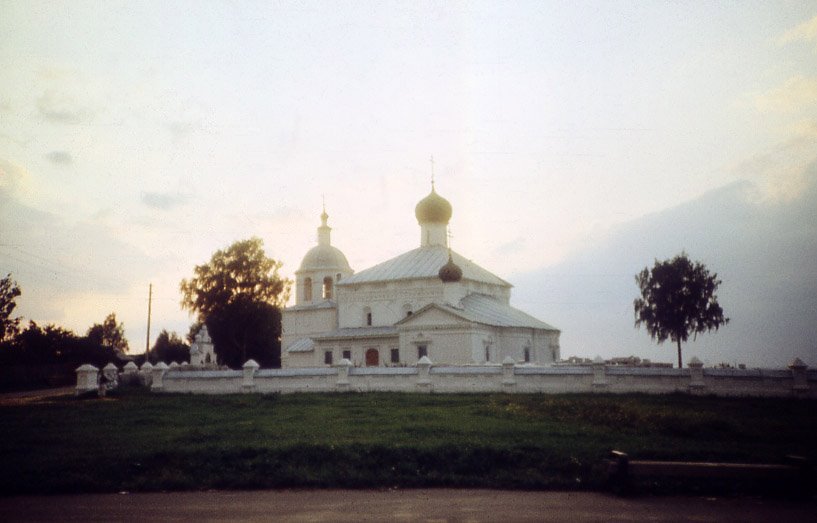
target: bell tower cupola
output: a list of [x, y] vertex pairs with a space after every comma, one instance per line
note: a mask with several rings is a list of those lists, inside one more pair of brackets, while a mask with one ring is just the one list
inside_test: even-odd
[[317, 229], [317, 245], [309, 250], [304, 257], [299, 268], [296, 272], [296, 305], [306, 305], [317, 304], [335, 298], [335, 288], [337, 283], [346, 277], [351, 276], [353, 272], [344, 254], [338, 249], [331, 245], [331, 229], [328, 225], [328, 215], [324, 206], [323, 210], [320, 216], [321, 224]]

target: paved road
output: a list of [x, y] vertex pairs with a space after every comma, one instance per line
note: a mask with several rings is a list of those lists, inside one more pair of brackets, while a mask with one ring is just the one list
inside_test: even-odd
[[302, 522], [387, 521], [479, 522], [484, 521], [520, 522], [529, 521], [615, 521], [780, 522], [817, 521], [817, 504], [768, 500], [679, 497], [650, 497], [626, 499], [599, 493], [573, 492], [534, 492], [439, 489], [419, 490], [296, 490], [268, 491], [220, 491], [173, 493], [108, 494], [97, 495], [0, 497], [0, 521], [289, 521]]

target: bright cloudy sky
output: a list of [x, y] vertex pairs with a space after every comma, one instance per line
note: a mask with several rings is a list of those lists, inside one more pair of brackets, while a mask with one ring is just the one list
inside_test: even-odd
[[429, 191], [430, 155], [435, 156], [438, 191], [453, 203], [453, 248], [516, 285], [513, 304], [562, 329], [562, 355], [629, 355], [674, 361], [671, 347], [655, 348], [646, 333], [632, 329], [633, 276], [641, 267], [684, 250], [719, 273], [730, 325], [689, 348], [705, 360], [783, 366], [795, 355], [817, 366], [817, 195], [817, 1], [711, 2], [453, 2], [29, 1], [0, 0], [0, 273], [11, 272], [23, 291], [17, 312], [40, 323], [53, 322], [81, 333], [113, 310], [123, 322], [134, 353], [144, 349], [148, 283], [154, 286], [152, 335], [164, 328], [186, 334], [189, 318], [179, 307], [178, 282], [218, 249], [253, 235], [264, 239], [268, 256], [282, 260], [290, 277], [313, 242], [324, 195], [334, 241], [358, 271], [419, 245], [413, 205]]

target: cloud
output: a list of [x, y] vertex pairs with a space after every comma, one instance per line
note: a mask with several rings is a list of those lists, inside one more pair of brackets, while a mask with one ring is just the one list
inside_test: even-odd
[[69, 166], [73, 164], [73, 160], [72, 156], [69, 152], [65, 151], [56, 150], [52, 151], [45, 155], [46, 158], [55, 164], [62, 166]]
[[58, 91], [49, 89], [40, 96], [37, 101], [37, 107], [40, 115], [47, 120], [55, 123], [75, 125], [90, 121], [94, 115], [90, 109], [81, 105], [73, 95], [65, 91]]
[[793, 112], [800, 111], [813, 106], [817, 106], [817, 77], [808, 78], [800, 76], [795, 76], [788, 79], [781, 85], [771, 89], [766, 92], [756, 96], [754, 100], [756, 108], [762, 112]]
[[673, 361], [672, 345], [657, 346], [645, 331], [634, 329], [632, 303], [638, 291], [633, 276], [643, 267], [652, 265], [654, 259], [667, 259], [685, 250], [692, 259], [700, 260], [724, 280], [718, 296], [731, 323], [716, 333], [705, 334], [684, 345], [684, 361], [696, 355], [707, 363], [746, 363], [750, 366], [783, 367], [796, 356], [813, 365], [817, 364], [817, 271], [813, 262], [817, 257], [817, 222], [813, 219], [817, 205], [817, 160], [805, 167], [808, 184], [793, 200], [759, 201], [756, 197], [757, 187], [746, 181], [731, 184], [678, 207], [647, 216], [615, 228], [606, 240], [577, 253], [558, 265], [522, 275], [511, 282], [516, 285], [513, 302], [523, 309], [562, 329], [562, 354], [592, 357], [598, 354], [608, 357], [633, 354], [659, 361]]
[[26, 169], [19, 165], [10, 161], [0, 158], [0, 198], [8, 198], [17, 195], [17, 196], [28, 192], [29, 175]]
[[179, 141], [187, 137], [194, 132], [202, 129], [203, 127], [200, 121], [187, 120], [187, 121], [179, 120], [168, 123], [166, 126], [170, 132], [174, 141]]
[[185, 204], [189, 201], [189, 195], [178, 193], [144, 192], [141, 196], [142, 203], [151, 208], [164, 211], [167, 211]]
[[761, 152], [737, 165], [733, 172], [736, 177], [751, 181], [756, 186], [755, 194], [758, 200], [771, 202], [791, 200], [798, 197], [814, 183], [814, 173], [810, 167], [815, 160], [815, 151], [817, 151], [817, 121], [804, 119], [791, 127], [791, 138], [766, 151]]
[[811, 19], [791, 29], [782, 35], [778, 40], [778, 44], [783, 45], [788, 43], [801, 41], [814, 43], [817, 46], [817, 15]]

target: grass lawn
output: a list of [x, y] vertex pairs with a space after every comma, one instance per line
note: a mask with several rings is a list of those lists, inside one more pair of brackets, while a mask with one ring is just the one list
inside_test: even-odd
[[203, 396], [151, 394], [141, 390], [128, 390], [104, 400], [60, 398], [47, 403], [0, 407], [0, 492], [6, 494], [63, 492], [181, 490], [215, 488], [453, 486], [537, 489], [548, 488], [602, 489], [606, 472], [603, 461], [610, 449], [621, 449], [638, 458], [777, 463], [787, 454], [800, 454], [817, 463], [817, 406], [814, 401], [777, 399], [733, 399], [689, 396], [605, 395], [400, 394], [396, 393]]

